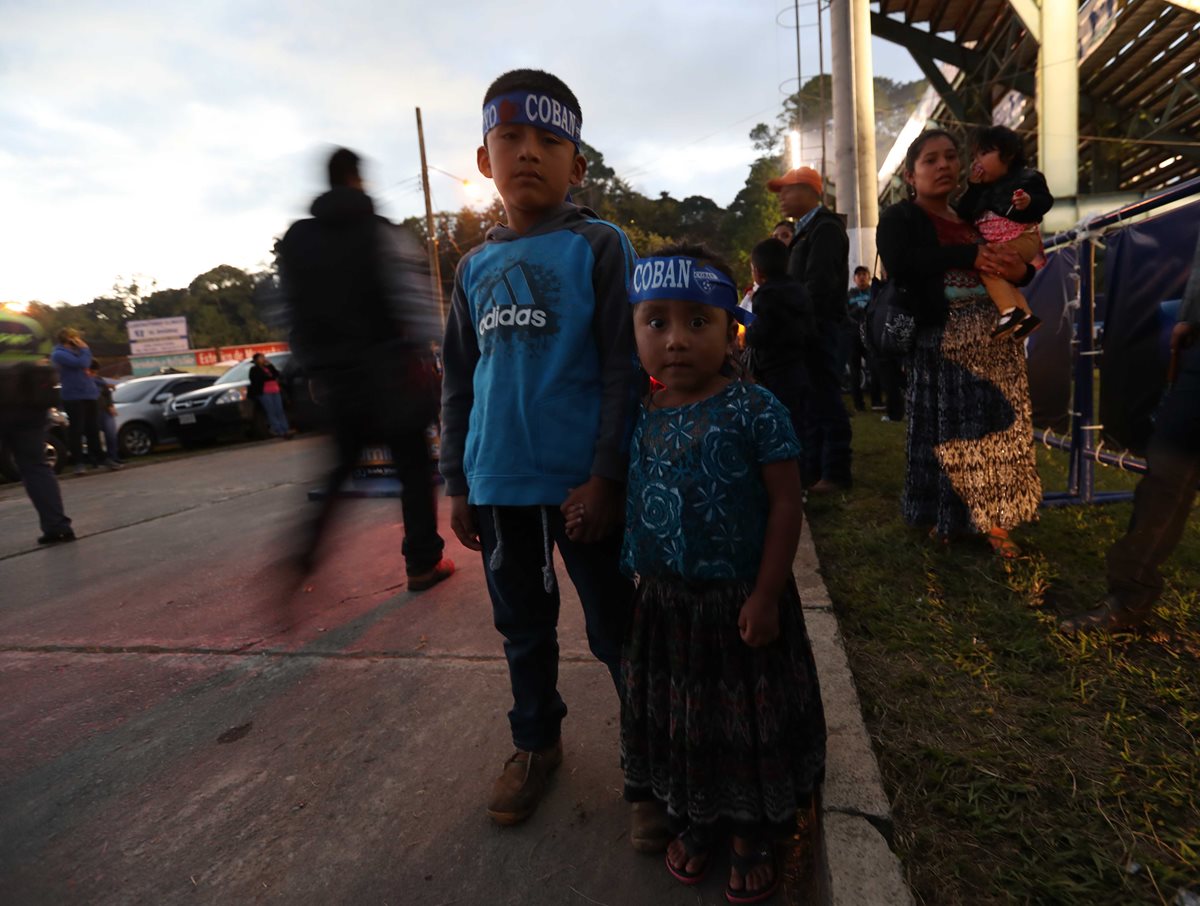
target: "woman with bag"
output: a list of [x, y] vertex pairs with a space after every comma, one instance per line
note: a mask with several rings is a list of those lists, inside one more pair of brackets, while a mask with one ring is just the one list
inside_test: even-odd
[[972, 226], [958, 218], [948, 201], [959, 186], [962, 165], [954, 138], [940, 129], [923, 132], [908, 148], [903, 172], [911, 197], [887, 209], [880, 218], [876, 242], [900, 302], [916, 321], [908, 370], [907, 468], [902, 508], [908, 524], [933, 526], [931, 533], [945, 543], [960, 535], [985, 535], [995, 552], [1009, 559], [1020, 553], [1008, 536], [1008, 530], [1034, 517], [1042, 495], [1032, 442], [1031, 409], [1023, 345], [1008, 337], [992, 340], [997, 314], [980, 279], [980, 273], [997, 274], [1021, 286], [1032, 278], [1032, 269], [1006, 251], [982, 243]]

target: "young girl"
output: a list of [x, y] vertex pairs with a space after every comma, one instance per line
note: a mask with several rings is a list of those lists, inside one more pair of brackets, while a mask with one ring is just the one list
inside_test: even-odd
[[754, 319], [739, 307], [736, 286], [727, 268], [703, 247], [675, 246], [637, 262], [632, 281], [635, 338], [643, 369], [662, 386], [645, 398], [632, 439], [622, 567], [637, 580], [635, 615], [624, 651], [621, 747], [627, 800], [664, 803], [677, 836], [667, 849], [667, 869], [683, 884], [695, 884], [706, 874], [720, 830], [732, 831], [731, 870], [725, 897], [732, 903], [759, 903], [775, 893], [781, 876], [772, 841], [795, 832], [797, 808], [807, 805], [824, 772], [825, 724], [813, 659], [791, 570], [802, 519], [798, 443], [787, 411], [767, 390], [726, 376], [737, 321]]
[[[968, 189], [955, 206], [960, 217], [972, 223], [988, 243], [1002, 243], [1013, 249], [1024, 262], [1039, 266], [1043, 257], [1039, 226], [1045, 214], [1054, 203], [1042, 173], [1026, 166], [1023, 142], [1017, 132], [1002, 126], [992, 126], [978, 129], [973, 138], [973, 161], [968, 180]], [[1030, 310], [1027, 302], [1017, 288], [1002, 278], [981, 274], [981, 280], [1002, 317], [992, 336], [1001, 336], [1012, 332], [1013, 337], [1022, 338], [1037, 329], [1041, 322]]]

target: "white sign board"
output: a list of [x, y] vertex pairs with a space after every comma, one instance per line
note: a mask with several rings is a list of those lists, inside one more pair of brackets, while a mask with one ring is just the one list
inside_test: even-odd
[[158, 355], [188, 351], [188, 338], [184, 337], [152, 339], [130, 342], [130, 349], [131, 355]]
[[188, 334], [186, 317], [175, 317], [126, 322], [129, 336], [131, 342], [186, 338]]

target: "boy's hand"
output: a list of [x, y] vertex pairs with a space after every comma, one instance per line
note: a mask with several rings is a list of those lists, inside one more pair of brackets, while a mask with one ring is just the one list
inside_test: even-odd
[[1031, 200], [1031, 196], [1022, 189], [1016, 189], [1013, 194], [1011, 201], [1012, 205], [1016, 210], [1021, 211], [1029, 207]]
[[475, 551], [481, 551], [482, 547], [477, 527], [473, 508], [469, 505], [467, 496], [463, 495], [450, 496], [451, 506], [451, 527], [455, 535], [464, 546]]
[[778, 607], [778, 602], [752, 593], [739, 611], [738, 626], [742, 641], [750, 647], [762, 647], [776, 640], [780, 634]]
[[566, 521], [567, 537], [574, 542], [593, 543], [609, 536], [620, 522], [623, 485], [598, 476], [593, 476], [579, 488], [572, 489], [560, 509]]

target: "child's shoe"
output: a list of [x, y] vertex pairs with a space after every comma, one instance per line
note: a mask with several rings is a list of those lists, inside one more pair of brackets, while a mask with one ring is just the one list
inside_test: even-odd
[[1018, 325], [1013, 332], [1013, 339], [1021, 339], [1029, 335], [1038, 329], [1042, 323], [1041, 319], [1032, 314], [1028, 314]]
[[[735, 847], [731, 846], [730, 851], [731, 867], [736, 870], [743, 880], [743, 888], [735, 889], [728, 884], [724, 895], [728, 902], [737, 906], [761, 903], [769, 899], [777, 892], [781, 881], [779, 861], [772, 844], [766, 843], [757, 846], [745, 854], [739, 853]], [[753, 870], [760, 866], [769, 866], [771, 870], [771, 879], [764, 887], [750, 888], [747, 880]]]
[[562, 763], [563, 753], [561, 739], [551, 746], [537, 751], [517, 750], [507, 761], [501, 774], [495, 781], [487, 810], [488, 816], [498, 824], [505, 826], [515, 825], [527, 819], [535, 810], [545, 792], [549, 777]]
[[1010, 311], [1004, 313], [1000, 318], [999, 322], [990, 335], [993, 339], [1003, 337], [1015, 330], [1025, 317], [1023, 312], [1020, 308], [1015, 308]]
[[664, 806], [659, 801], [647, 800], [632, 803], [631, 816], [630, 841], [635, 851], [651, 854], [662, 852], [666, 849], [673, 836], [670, 831]]

